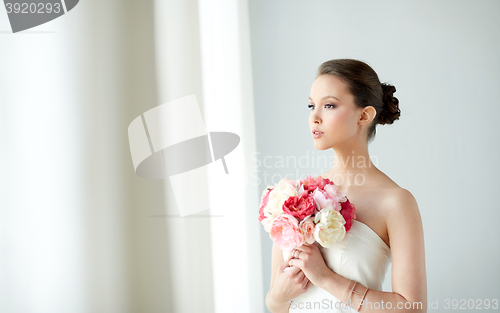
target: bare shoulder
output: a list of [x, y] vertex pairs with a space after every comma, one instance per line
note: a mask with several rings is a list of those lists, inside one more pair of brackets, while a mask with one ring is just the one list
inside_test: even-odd
[[412, 193], [408, 190], [404, 188], [398, 187], [391, 191], [386, 198], [385, 202], [386, 214], [385, 214], [387, 225], [398, 223], [420, 223], [420, 214], [417, 202], [415, 198]]
[[410, 229], [415, 227], [417, 228], [421, 228], [421, 218], [417, 201], [413, 194], [407, 189], [401, 187], [386, 175], [382, 173], [382, 177], [378, 180], [379, 184], [377, 195], [375, 196], [379, 205], [377, 205], [379, 214], [383, 217], [384, 223], [387, 230], [388, 237], [388, 241], [391, 242], [391, 232], [393, 236], [397, 233], [397, 229], [403, 228]]
[[384, 215], [388, 216], [392, 216], [402, 214], [414, 214], [418, 212], [418, 205], [416, 200], [412, 193], [408, 190], [401, 187], [386, 175], [382, 172], [383, 178], [379, 180], [380, 187], [379, 191], [380, 195], [380, 201], [383, 205], [385, 213]]
[[[404, 238], [414, 238], [422, 236], [422, 221], [417, 201], [413, 194], [408, 190], [399, 186], [395, 184], [388, 184], [383, 190], [383, 199], [381, 199], [383, 209], [381, 210], [384, 218], [387, 229], [388, 238], [391, 248], [398, 244], [394, 240], [398, 237], [398, 241]], [[410, 241], [407, 241], [403, 244], [406, 244]]]
[[398, 186], [391, 189], [387, 191], [385, 199], [386, 199], [386, 208], [393, 213], [397, 213], [393, 211], [401, 210], [405, 211], [418, 209], [417, 201], [413, 195], [410, 191], [404, 188]]

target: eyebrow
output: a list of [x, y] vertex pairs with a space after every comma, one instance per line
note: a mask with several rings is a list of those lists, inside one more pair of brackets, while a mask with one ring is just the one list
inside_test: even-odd
[[[341, 101], [339, 99], [333, 96], [329, 95], [326, 96], [324, 96], [324, 97], [320, 99], [323, 100], [330, 98], [333, 98], [337, 100], [337, 101]], [[310, 98], [309, 96], [309, 100], [312, 100], [311, 96]]]

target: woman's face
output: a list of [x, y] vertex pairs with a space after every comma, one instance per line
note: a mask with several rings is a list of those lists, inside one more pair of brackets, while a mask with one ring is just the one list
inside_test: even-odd
[[[355, 105], [353, 96], [348, 90], [347, 85], [334, 75], [321, 75], [313, 82], [309, 99], [309, 107], [311, 110], [309, 118], [309, 123], [314, 142], [315, 148], [319, 150], [323, 150], [336, 147], [342, 145], [359, 136], [360, 128], [358, 121], [362, 110]], [[324, 134], [315, 139], [313, 132], [315, 128]]]

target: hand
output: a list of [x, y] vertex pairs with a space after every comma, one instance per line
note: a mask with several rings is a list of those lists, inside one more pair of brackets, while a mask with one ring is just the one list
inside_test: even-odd
[[291, 255], [296, 257], [289, 260], [289, 265], [291, 266], [300, 268], [307, 278], [316, 286], [321, 286], [325, 280], [328, 276], [334, 272], [329, 269], [325, 262], [320, 250], [315, 244], [303, 244], [303, 245], [291, 251]]
[[285, 269], [289, 266], [289, 262], [292, 257], [291, 255], [288, 259], [281, 263], [277, 271], [274, 283], [273, 284], [270, 295], [275, 302], [280, 303], [286, 303], [301, 294], [307, 291], [311, 283], [304, 273], [296, 266], [291, 266], [285, 272]]

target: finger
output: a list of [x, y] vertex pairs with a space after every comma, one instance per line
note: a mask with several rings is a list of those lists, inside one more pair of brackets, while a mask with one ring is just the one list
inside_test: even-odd
[[298, 251], [294, 254], [293, 255], [297, 258], [301, 258], [302, 255], [307, 254], [311, 252], [311, 247], [305, 246], [303, 245], [295, 249]]
[[278, 268], [278, 272], [280, 271], [282, 272], [285, 268], [289, 266], [288, 264], [288, 260], [286, 260], [280, 264]]
[[[310, 281], [304, 273], [304, 277], [302, 281], [302, 282], [304, 285], [304, 286]], [[303, 274], [303, 271], [302, 272]]]
[[304, 244], [296, 248], [295, 249], [295, 250], [299, 251], [303, 251], [308, 248], [304, 246]]
[[294, 254], [295, 258], [299, 258], [301, 253], [303, 253], [303, 250], [301, 249], [296, 249], [296, 253]]
[[302, 271], [302, 261], [299, 259], [292, 259], [288, 262], [289, 266], [301, 269]]
[[301, 270], [300, 272], [298, 272], [296, 276], [292, 277], [291, 277], [296, 285], [303, 288], [305, 286], [304, 282], [304, 278], [305, 276]]
[[305, 273], [297, 267], [295, 266], [294, 268], [298, 269], [297, 273], [295, 274], [295, 278], [298, 279], [299, 282], [302, 282], [304, 278], [308, 278], [305, 275]]
[[310, 280], [309, 280], [306, 285], [304, 289], [306, 290], [309, 289], [309, 288], [312, 284]]
[[288, 258], [283, 261], [284, 262], [280, 264], [280, 266], [281, 270], [282, 270], [287, 267], [289, 267], [289, 263], [290, 259], [293, 259], [293, 257], [291, 254]]
[[302, 289], [306, 290], [307, 286], [307, 285], [309, 281], [302, 281], [298, 284]]
[[291, 255], [295, 258], [299, 258], [300, 254], [304, 251], [301, 249], [299, 248], [301, 247], [297, 248], [293, 250], [292, 249], [292, 253]]
[[310, 250], [314, 244], [310, 244], [304, 243], [302, 245], [296, 248], [297, 250], [306, 251], [310, 251]]
[[296, 266], [290, 266], [288, 270], [286, 270], [286, 273], [290, 274], [290, 276], [296, 276], [300, 271], [301, 273], [301, 269]]

